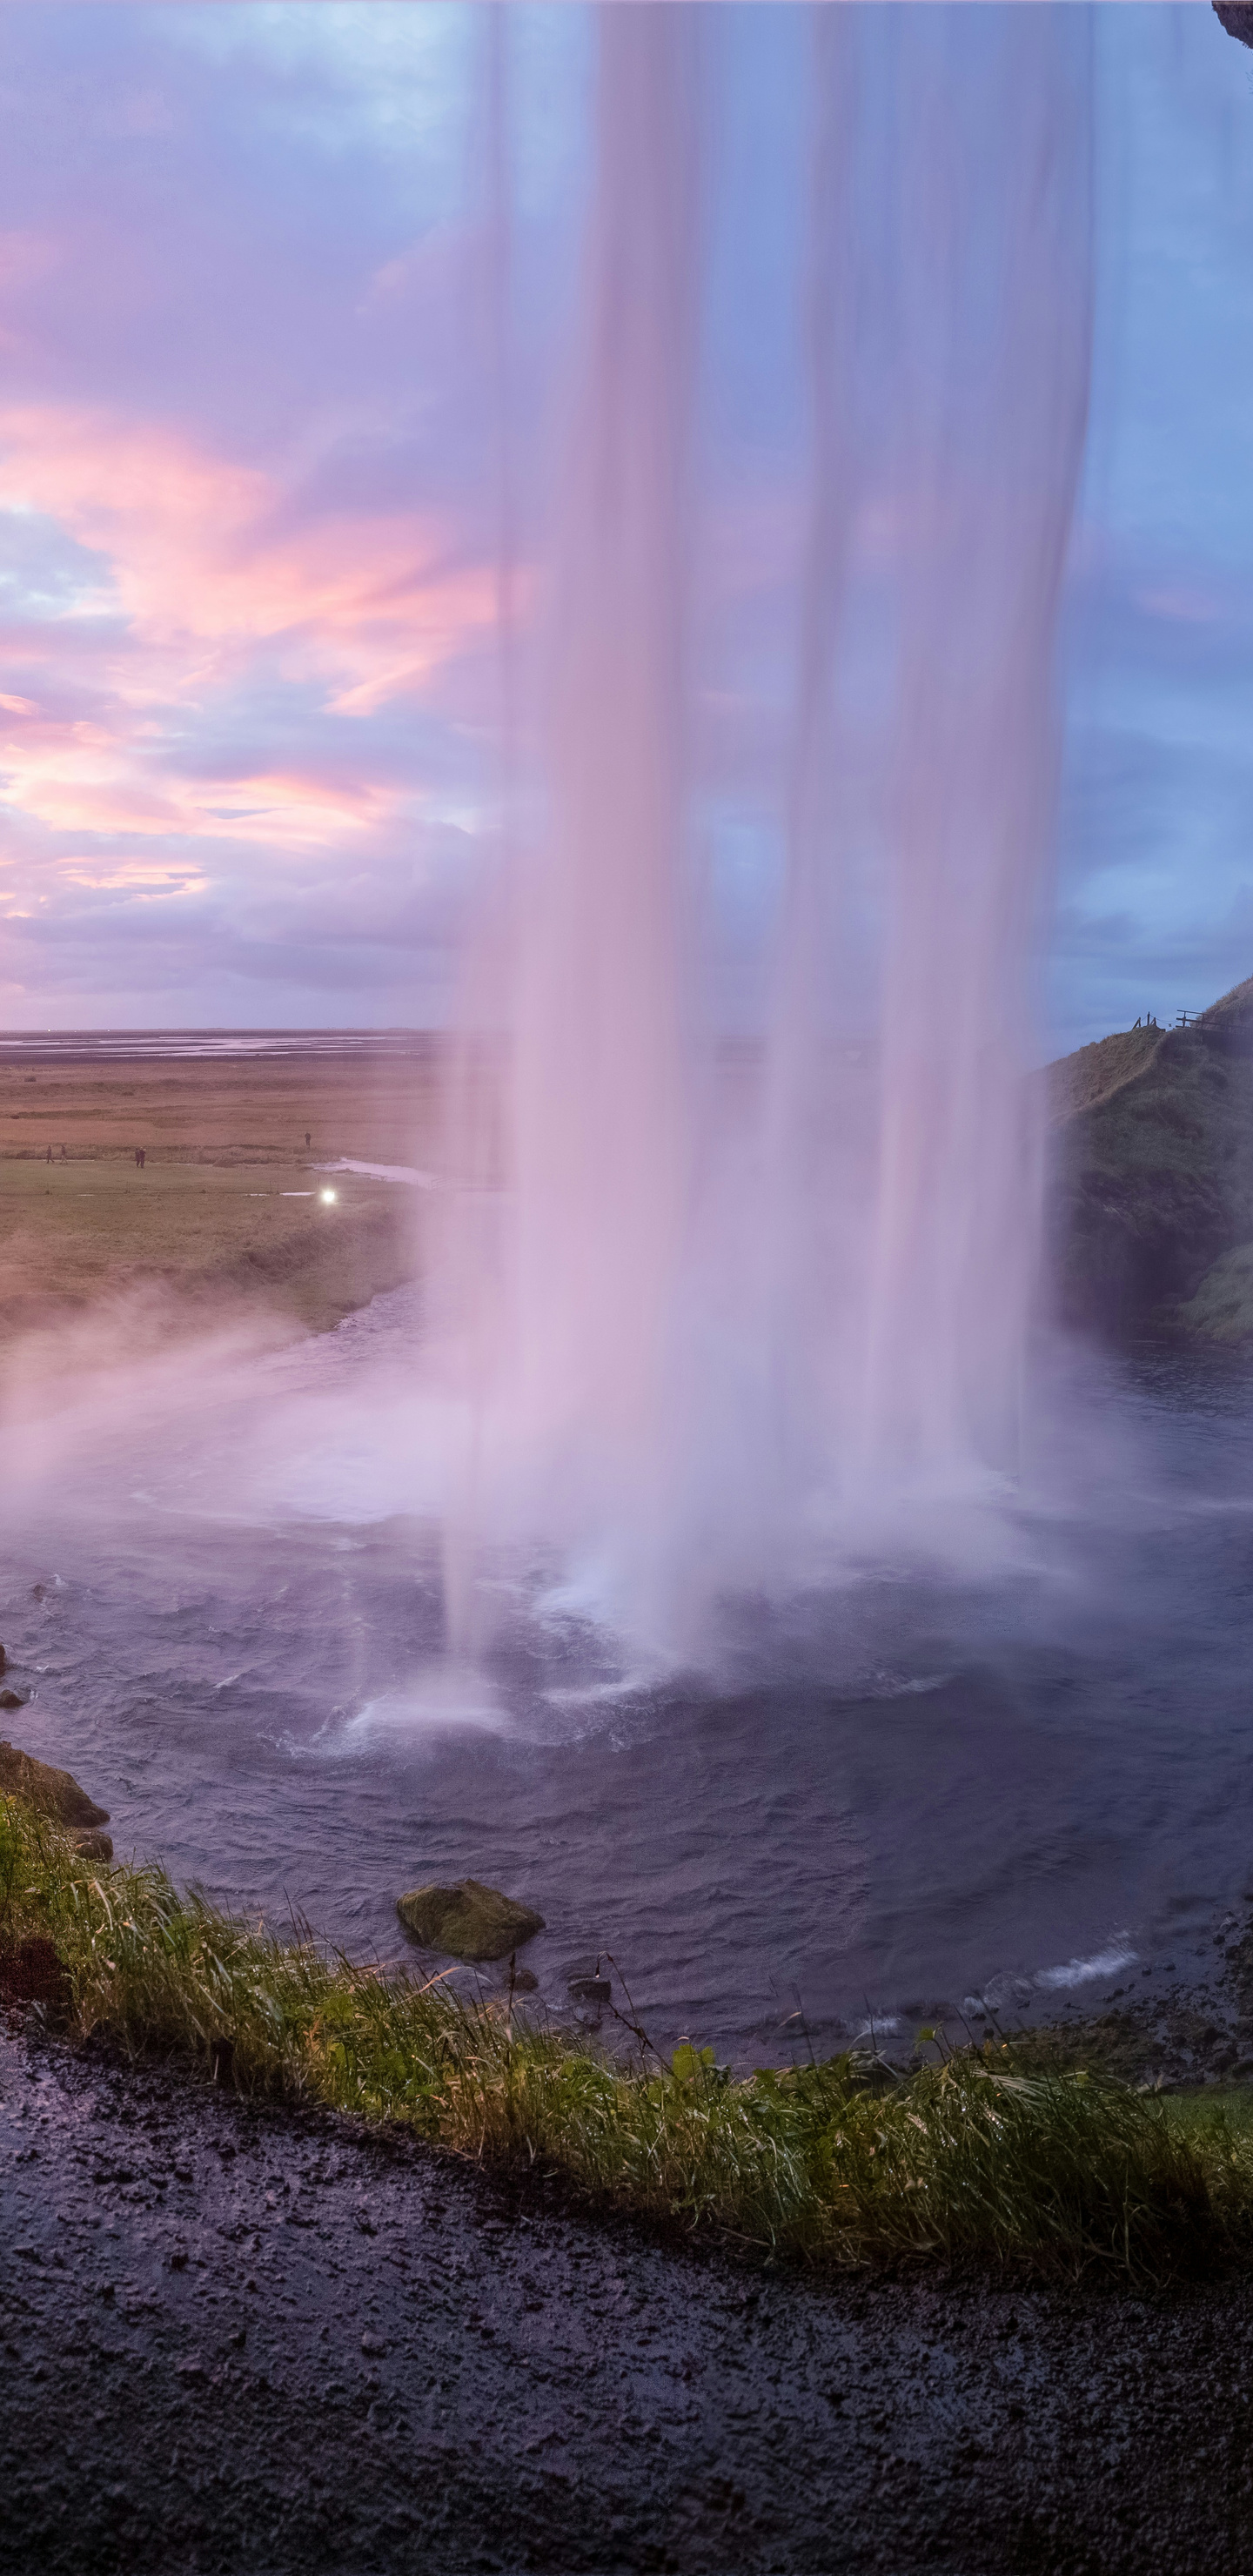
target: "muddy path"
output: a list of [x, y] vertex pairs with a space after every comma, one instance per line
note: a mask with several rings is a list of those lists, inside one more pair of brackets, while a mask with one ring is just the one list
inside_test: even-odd
[[632, 2228], [593, 2224], [530, 2189], [518, 2199], [447, 2158], [325, 2118], [259, 2109], [166, 2070], [128, 2072], [106, 2057], [12, 2030], [0, 2040], [0, 2393], [0, 2569], [256, 2576], [446, 2576], [463, 2570], [962, 2571], [962, 2576], [1009, 2576], [1013, 2570], [1253, 2572], [1253, 2281], [1242, 2279], [1153, 2300], [1088, 2292], [1027, 2292], [950, 2282], [817, 2285], [667, 2249]]

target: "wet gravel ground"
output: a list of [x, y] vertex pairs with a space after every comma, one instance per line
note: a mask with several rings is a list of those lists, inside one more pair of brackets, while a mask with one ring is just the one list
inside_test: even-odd
[[0, 2036], [0, 2392], [0, 2570], [300, 2572], [300, 2576], [476, 2570], [958, 2570], [988, 2576], [1021, 2570], [1253, 2572], [1253, 2280], [1243, 2278], [1154, 2300], [1099, 2292], [1024, 2292], [942, 2280], [821, 2285], [670, 2250], [629, 2227], [592, 2224], [530, 2186], [519, 2200], [446, 2157], [324, 2117], [259, 2109], [167, 2070], [135, 2073], [25, 2029]]

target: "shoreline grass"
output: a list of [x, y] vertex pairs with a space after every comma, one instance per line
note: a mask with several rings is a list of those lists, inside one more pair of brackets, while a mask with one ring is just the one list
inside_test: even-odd
[[443, 1980], [356, 1966], [303, 1934], [289, 1941], [177, 1891], [163, 1870], [86, 1862], [56, 1827], [14, 1801], [0, 1800], [0, 1957], [33, 1937], [52, 1941], [61, 1965], [63, 2027], [80, 2040], [97, 2032], [134, 2057], [160, 2051], [208, 2069], [228, 2058], [239, 2091], [407, 2126], [417, 2137], [502, 2172], [558, 2174], [592, 2205], [736, 2246], [746, 2254], [845, 2270], [970, 2261], [1036, 2277], [1072, 2278], [1093, 2270], [1145, 2286], [1253, 2250], [1253, 2131], [1204, 2105], [1177, 2119], [1162, 2096], [1139, 2094], [1084, 2069], [1033, 2071], [1002, 2041], [892, 2079], [845, 2058], [733, 2080], [694, 2047], [628, 2068], [500, 1999], [468, 2001]]

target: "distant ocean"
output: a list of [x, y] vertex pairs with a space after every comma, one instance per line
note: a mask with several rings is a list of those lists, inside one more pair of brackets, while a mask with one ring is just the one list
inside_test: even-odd
[[152, 1060], [366, 1056], [383, 1059], [417, 1058], [429, 1052], [435, 1043], [434, 1032], [408, 1029], [366, 1030], [144, 1030], [44, 1031], [0, 1034], [0, 1062], [98, 1062]]

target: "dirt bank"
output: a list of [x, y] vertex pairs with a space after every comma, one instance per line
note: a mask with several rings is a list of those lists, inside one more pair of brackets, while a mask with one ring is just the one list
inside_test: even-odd
[[464, 2167], [391, 2137], [368, 2139], [331, 2118], [260, 2110], [164, 2071], [136, 2073], [14, 2030], [0, 2040], [0, 2185], [4, 2254], [1, 2568], [286, 2576], [489, 2570], [959, 2570], [970, 2576], [1041, 2570], [1183, 2575], [1253, 2570], [1253, 2281], [1181, 2290], [1165, 2299], [918, 2282], [821, 2286], [670, 2251], [630, 2229], [590, 2225], [532, 2187], [518, 2202]]

